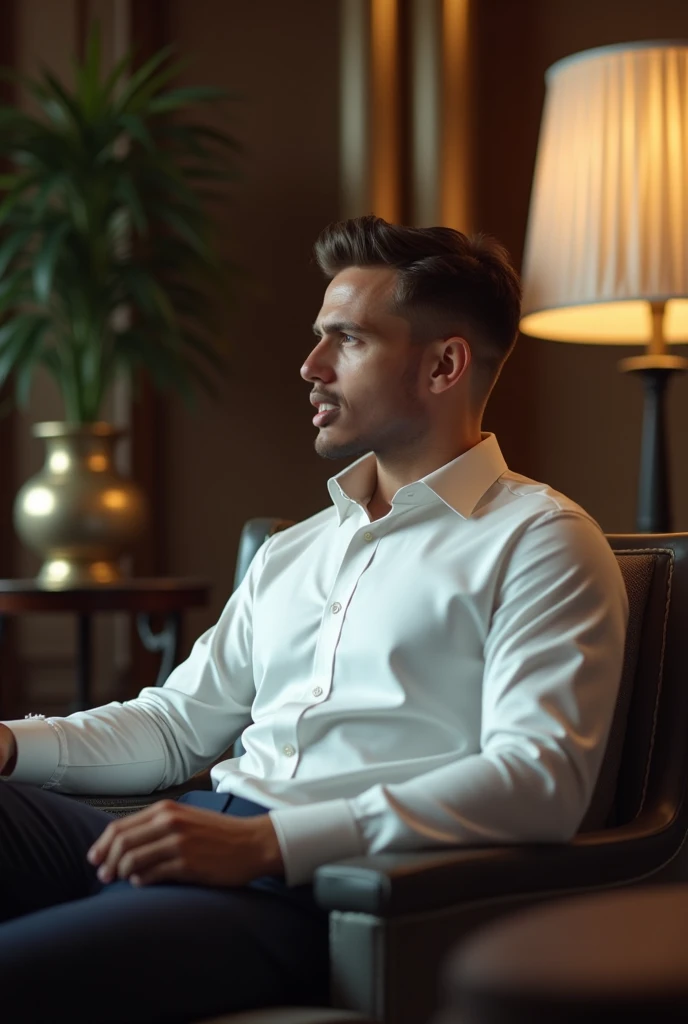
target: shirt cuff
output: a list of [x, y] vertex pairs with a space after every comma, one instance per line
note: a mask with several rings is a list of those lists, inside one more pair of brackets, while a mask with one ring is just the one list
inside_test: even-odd
[[10, 776], [11, 780], [43, 786], [53, 778], [59, 765], [60, 754], [58, 733], [43, 717], [2, 722], [13, 732], [17, 746], [17, 758], [15, 767]]
[[285, 869], [285, 878], [288, 886], [310, 883], [316, 868], [325, 863], [365, 853], [365, 846], [348, 800], [339, 799], [309, 805], [276, 809], [269, 812], [279, 842]]

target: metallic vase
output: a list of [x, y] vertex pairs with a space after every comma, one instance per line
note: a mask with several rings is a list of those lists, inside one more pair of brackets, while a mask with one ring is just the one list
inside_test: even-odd
[[142, 534], [147, 524], [147, 511], [145, 498], [139, 487], [117, 473], [113, 459], [115, 443], [125, 432], [106, 423], [98, 422], [84, 425], [58, 422], [47, 422], [34, 425], [33, 434], [46, 440], [46, 461], [41, 471], [24, 484], [16, 498], [14, 508], [15, 528], [21, 540], [45, 559], [37, 578], [40, 584], [54, 589], [116, 582], [123, 577], [119, 559]]

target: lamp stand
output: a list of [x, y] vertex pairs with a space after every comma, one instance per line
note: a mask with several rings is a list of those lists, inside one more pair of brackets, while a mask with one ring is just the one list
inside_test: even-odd
[[621, 360], [618, 366], [622, 372], [637, 374], [641, 377], [644, 389], [644, 404], [636, 527], [639, 533], [667, 533], [672, 531], [672, 526], [666, 421], [666, 391], [672, 375], [688, 371], [688, 360], [668, 354], [663, 329], [665, 302], [652, 303], [653, 335], [646, 354]]

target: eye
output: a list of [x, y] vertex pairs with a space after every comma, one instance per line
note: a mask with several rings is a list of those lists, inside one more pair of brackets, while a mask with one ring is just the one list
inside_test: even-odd
[[351, 335], [347, 334], [342, 334], [342, 341], [348, 343], [357, 343], [358, 339]]

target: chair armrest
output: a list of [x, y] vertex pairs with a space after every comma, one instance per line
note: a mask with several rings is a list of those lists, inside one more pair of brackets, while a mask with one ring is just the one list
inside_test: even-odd
[[449, 905], [529, 893], [552, 893], [632, 881], [657, 870], [675, 854], [683, 839], [686, 826], [656, 811], [625, 826], [578, 835], [568, 844], [526, 845], [459, 848], [349, 858], [321, 866], [315, 873], [314, 893], [317, 903], [325, 910], [353, 911], [387, 917], [445, 908]]
[[212, 784], [210, 776], [210, 769], [204, 769], [183, 783], [147, 794], [126, 795], [118, 796], [104, 796], [96, 794], [63, 794], [64, 796], [84, 802], [98, 808], [120, 816], [140, 810], [154, 802], [166, 799], [176, 799], [186, 792], [193, 790], [212, 790]]

